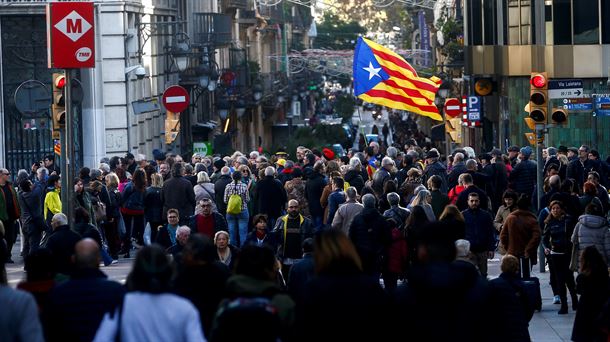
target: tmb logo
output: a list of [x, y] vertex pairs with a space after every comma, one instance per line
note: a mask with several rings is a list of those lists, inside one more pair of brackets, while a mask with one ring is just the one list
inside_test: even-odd
[[[88, 31], [92, 28], [92, 25], [88, 22], [76, 11], [73, 11], [65, 17], [55, 25], [55, 29], [56, 28], [74, 42], [78, 40]], [[77, 59], [78, 57], [78, 51], [77, 53]]]
[[80, 62], [84, 62], [88, 60], [92, 57], [92, 52], [90, 48], [86, 47], [79, 48], [76, 52], [75, 58]]

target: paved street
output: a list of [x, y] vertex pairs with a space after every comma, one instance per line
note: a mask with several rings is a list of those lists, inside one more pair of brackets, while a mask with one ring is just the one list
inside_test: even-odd
[[[541, 312], [536, 312], [530, 324], [530, 334], [534, 342], [545, 342], [570, 341], [571, 332], [575, 314], [571, 309], [568, 315], [558, 315], [559, 305], [553, 305], [552, 302], [553, 297], [549, 283], [549, 273], [547, 272], [540, 274], [536, 266], [532, 274], [540, 278], [543, 303], [543, 308]], [[7, 265], [7, 272], [9, 283], [13, 287], [26, 276], [23, 270], [23, 260], [19, 255], [19, 243], [18, 241], [13, 250], [13, 259], [16, 263]], [[132, 258], [126, 259], [120, 258], [118, 264], [100, 268], [112, 279], [124, 283], [131, 268]], [[500, 263], [498, 258], [489, 261], [489, 273], [491, 277], [496, 277], [500, 272], [499, 267]]]

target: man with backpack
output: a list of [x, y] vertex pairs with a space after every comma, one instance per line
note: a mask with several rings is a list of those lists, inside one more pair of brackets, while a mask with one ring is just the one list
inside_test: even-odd
[[288, 214], [281, 217], [277, 220], [272, 232], [275, 236], [278, 243], [278, 249], [277, 254], [282, 264], [282, 268], [283, 274], [288, 275], [289, 269], [294, 263], [302, 258], [302, 254], [301, 245], [306, 238], [312, 237], [314, 232], [311, 222], [308, 218], [302, 216], [299, 211], [299, 202], [291, 199], [288, 203]]

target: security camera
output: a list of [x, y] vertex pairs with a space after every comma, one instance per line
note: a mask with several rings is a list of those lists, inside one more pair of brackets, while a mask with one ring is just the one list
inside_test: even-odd
[[138, 79], [143, 79], [146, 75], [146, 69], [144, 67], [140, 66], [139, 67], [135, 69], [135, 75], [136, 75]]

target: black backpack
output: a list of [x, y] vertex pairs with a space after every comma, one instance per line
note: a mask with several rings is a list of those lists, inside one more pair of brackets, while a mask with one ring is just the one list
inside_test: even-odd
[[214, 342], [225, 341], [233, 341], [250, 340], [276, 342], [280, 337], [280, 319], [278, 309], [271, 302], [269, 298], [263, 297], [240, 297], [233, 299], [224, 301], [219, 307], [215, 317], [213, 327], [210, 336], [210, 341]]

